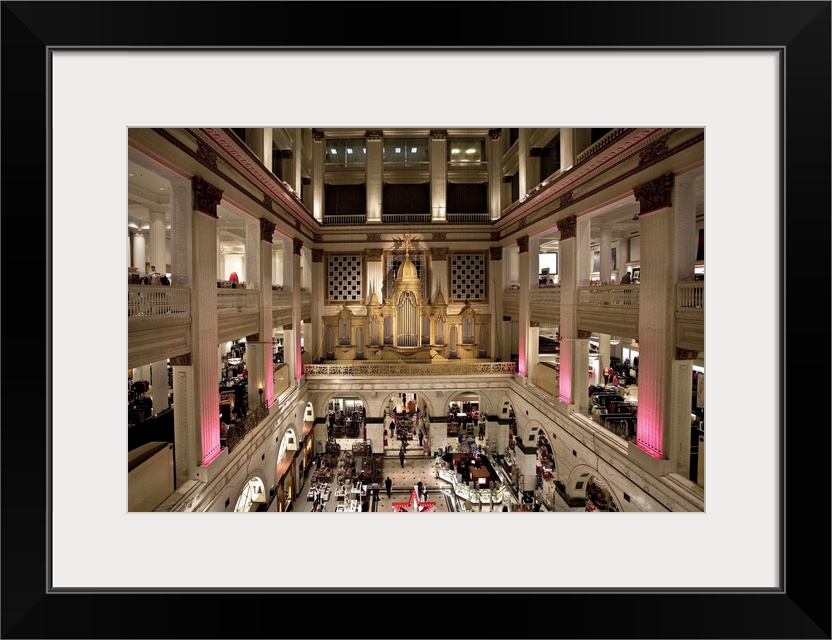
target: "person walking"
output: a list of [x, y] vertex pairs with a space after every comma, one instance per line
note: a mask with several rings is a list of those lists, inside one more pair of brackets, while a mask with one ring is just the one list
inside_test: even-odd
[[428, 500], [428, 489], [425, 487], [423, 490], [423, 496], [422, 500], [423, 502], [427, 502]]
[[387, 494], [388, 499], [391, 497], [392, 481], [390, 477], [388, 476], [385, 481], [386, 492]]
[[399, 456], [401, 467], [404, 468], [405, 464], [405, 456], [404, 449], [400, 449]]
[[380, 487], [378, 482], [374, 481], [371, 486], [372, 487], [373, 497], [376, 502], [380, 499], [379, 492]]
[[422, 430], [419, 430], [418, 435], [419, 442], [419, 446], [422, 446], [424, 434], [423, 434]]

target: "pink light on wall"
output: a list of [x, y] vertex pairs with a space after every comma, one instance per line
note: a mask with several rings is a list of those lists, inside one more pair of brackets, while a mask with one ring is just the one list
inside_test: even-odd
[[572, 404], [572, 348], [571, 341], [562, 340], [560, 349], [561, 353], [560, 358], [559, 381], [559, 400], [567, 404]]
[[525, 352], [521, 348], [518, 358], [518, 368], [517, 368], [519, 376], [526, 377], [526, 356]]
[[207, 466], [221, 454], [220, 437], [219, 415], [215, 418], [203, 415], [201, 428], [203, 456], [201, 462], [201, 466]]
[[647, 384], [639, 385], [639, 404], [636, 439], [635, 445], [649, 455], [659, 460], [663, 459], [663, 440], [664, 434], [662, 417], [660, 413], [660, 398], [654, 397], [655, 385]]

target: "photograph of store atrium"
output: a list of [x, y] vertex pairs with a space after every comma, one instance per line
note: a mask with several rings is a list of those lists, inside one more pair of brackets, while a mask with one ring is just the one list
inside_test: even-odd
[[127, 161], [128, 303], [128, 510], [142, 512], [680, 512], [705, 512], [704, 367], [704, 129], [698, 128], [357, 128], [129, 128]]

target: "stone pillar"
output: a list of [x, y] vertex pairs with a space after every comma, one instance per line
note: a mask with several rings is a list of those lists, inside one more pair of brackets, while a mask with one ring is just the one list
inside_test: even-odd
[[163, 360], [152, 363], [151, 368], [151, 393], [153, 414], [157, 415], [169, 407], [169, 390], [167, 364], [167, 360]]
[[640, 222], [642, 243], [639, 318], [639, 405], [636, 446], [652, 457], [659, 460], [667, 458], [668, 432], [670, 422], [672, 394], [666, 386], [672, 377], [671, 364], [674, 358], [675, 316], [675, 293], [674, 252], [675, 246], [674, 211], [672, 203], [673, 174], [667, 173], [634, 188], [634, 194], [640, 205]]
[[531, 189], [538, 185], [541, 181], [540, 170], [540, 159], [541, 147], [530, 147], [529, 149], [527, 163], [527, 178], [528, 188]]
[[619, 278], [618, 279], [619, 282], [627, 270], [627, 263], [630, 259], [630, 241], [629, 237], [624, 237], [619, 240], [617, 250], [617, 262]]
[[[385, 292], [383, 288], [384, 276], [384, 272], [382, 260], [382, 249], [378, 248], [367, 248], [364, 253], [367, 272], [367, 284], [368, 290], [366, 294], [367, 301], [374, 291], [375, 291], [379, 304], [383, 304], [385, 297]], [[369, 345], [369, 336], [367, 343]]]
[[[196, 413], [195, 400], [194, 373], [190, 353], [170, 359], [173, 372], [174, 416], [174, 433], [175, 445], [174, 449], [175, 477], [175, 488], [179, 488], [185, 482], [195, 477], [195, 468], [200, 452], [194, 448], [194, 444], [198, 444], [200, 440], [198, 431], [200, 424], [199, 418]], [[215, 414], [219, 414], [219, 406]]]
[[694, 276], [694, 269], [698, 244], [698, 235], [696, 227], [696, 205], [695, 184], [697, 177], [697, 172], [692, 172], [676, 177], [674, 183], [674, 197], [675, 227], [674, 240], [675, 262], [674, 267], [676, 282], [692, 281]]
[[[293, 240], [293, 257], [292, 261], [293, 271], [292, 281], [293, 285], [292, 333], [291, 338], [293, 345], [294, 352], [293, 363], [293, 375], [289, 380], [298, 380], [303, 376], [301, 341], [302, 332], [301, 327], [302, 318], [301, 309], [301, 276], [300, 271], [301, 257], [303, 246], [303, 241], [297, 238]], [[284, 338], [284, 350], [286, 341]]]
[[577, 160], [577, 156], [591, 144], [591, 130], [586, 128], [561, 128], [560, 133], [561, 167], [562, 173], [573, 167]]
[[672, 410], [670, 436], [670, 442], [667, 449], [672, 471], [687, 479], [690, 477], [691, 427], [691, 401], [693, 366], [693, 361], [698, 354], [681, 349], [676, 349], [676, 359], [672, 365], [671, 393], [672, 397], [671, 406]]
[[[312, 263], [311, 267], [312, 273], [311, 302], [311, 324], [305, 347], [313, 364], [324, 355], [321, 347], [323, 335], [324, 293], [326, 289], [327, 275], [326, 271], [327, 267], [324, 261], [324, 249], [312, 249]], [[369, 342], [368, 331], [365, 343]]]
[[179, 178], [171, 179], [171, 253], [170, 257], [171, 271], [171, 285], [182, 287], [190, 286], [193, 266], [192, 259], [192, 222], [193, 210], [192, 191], [189, 181]]
[[288, 130], [291, 134], [291, 149], [282, 151], [284, 175], [285, 179], [294, 190], [300, 199], [302, 195], [301, 148], [301, 129], [294, 128]]
[[137, 230], [132, 233], [132, 264], [138, 271], [141, 274], [147, 273], [146, 262], [146, 239], [143, 231]]
[[600, 280], [603, 285], [611, 282], [612, 263], [611, 248], [612, 231], [610, 225], [604, 223], [600, 228], [600, 241], [599, 245], [600, 265]]
[[502, 205], [502, 147], [503, 143], [501, 139], [502, 128], [489, 129], [487, 147], [488, 170], [489, 184], [488, 190], [490, 219], [493, 221], [497, 220], [501, 217]]
[[535, 385], [537, 381], [537, 375], [539, 355], [539, 322], [531, 321], [529, 323], [528, 335], [527, 358], [527, 370], [530, 381]]
[[518, 300], [518, 374], [522, 377], [528, 377], [529, 364], [527, 360], [528, 354], [529, 328], [529, 265], [528, 236], [523, 236], [517, 239], [517, 243], [519, 250], [519, 278], [520, 284]]
[[431, 222], [446, 222], [446, 196], [448, 167], [447, 154], [447, 130], [430, 130], [430, 145], [429, 149], [430, 169]]
[[326, 153], [324, 135], [322, 132], [312, 129], [312, 136], [313, 140], [312, 149], [312, 180], [311, 187], [313, 195], [313, 200], [312, 211], [314, 218], [320, 222], [323, 218], [324, 204], [324, 195], [325, 157]]
[[489, 312], [491, 316], [490, 339], [489, 352], [495, 359], [500, 358], [507, 362], [508, 358], [504, 358], [503, 319], [503, 308], [502, 304], [504, 284], [503, 285], [502, 247], [490, 247], [489, 255], [488, 273], [490, 277], [489, 290], [487, 294], [489, 298]]
[[435, 301], [437, 294], [440, 290], [447, 301], [450, 292], [446, 290], [448, 281], [448, 268], [447, 264], [448, 252], [448, 247], [438, 247], [430, 249], [431, 265], [431, 280], [428, 292], [431, 301]]
[[[531, 289], [537, 289], [539, 286], [539, 274], [540, 270], [539, 263], [539, 256], [540, 236], [529, 237], [528, 244], [529, 275], [528, 286]], [[521, 282], [521, 288], [524, 286]]]
[[163, 274], [167, 273], [166, 242], [166, 228], [165, 213], [162, 211], [151, 211], [149, 215], [150, 217], [150, 228], [149, 259], [152, 266], [155, 266], [157, 272]]
[[283, 238], [282, 241], [283, 248], [282, 255], [282, 282], [284, 290], [289, 291], [293, 291], [294, 275], [295, 272], [293, 256], [293, 240], [290, 238]]
[[272, 157], [273, 139], [273, 131], [271, 127], [265, 128], [247, 128], [245, 131], [245, 137], [246, 145], [250, 148], [252, 152], [263, 164], [269, 171], [273, 171], [273, 161]]
[[529, 140], [529, 129], [525, 128], [520, 128], [518, 141], [519, 185], [519, 192], [521, 200], [535, 184], [537, 183], [531, 179], [529, 172], [529, 155], [530, 151]]
[[522, 476], [520, 491], [534, 491], [536, 486], [537, 447], [534, 443], [524, 441], [520, 431], [518, 431], [515, 448], [515, 463], [518, 471]]
[[382, 132], [378, 130], [367, 130], [365, 134], [366, 154], [366, 201], [367, 211], [366, 222], [371, 223], [380, 223], [382, 218], [383, 182], [383, 147]]
[[[256, 243], [259, 247], [256, 257], [253, 252], [247, 262], [252, 272], [257, 264], [258, 271], [257, 278], [259, 285], [258, 294], [260, 310], [258, 332], [257, 336], [247, 336], [247, 355], [249, 407], [256, 407], [263, 403], [268, 406], [274, 396], [274, 376], [272, 335], [273, 337], [273, 314], [271, 285], [272, 275], [271, 251], [275, 224], [264, 218], [258, 220]], [[263, 394], [258, 392], [263, 388]]]
[[193, 362], [194, 394], [193, 403], [195, 419], [198, 425], [197, 440], [198, 445], [194, 453], [198, 467], [207, 467], [221, 452], [219, 440], [219, 406], [218, 375], [216, 360], [218, 337], [216, 270], [217, 206], [222, 200], [222, 191], [196, 175], [193, 179], [193, 258], [194, 270], [191, 291], [191, 338]]

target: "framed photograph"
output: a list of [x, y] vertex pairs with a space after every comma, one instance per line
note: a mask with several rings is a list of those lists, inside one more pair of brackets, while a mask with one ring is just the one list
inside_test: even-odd
[[[784, 447], [789, 435], [795, 442], [803, 388], [785, 384], [784, 369], [798, 357], [785, 346], [797, 343], [798, 319], [817, 315], [815, 300], [796, 297], [805, 269], [828, 270], [830, 243], [817, 243], [818, 230], [794, 212], [830, 210], [830, 158], [814, 151], [830, 139], [830, 2], [751, 2], [737, 3], [609, 3], [492, 3], [434, 31], [415, 24], [396, 25], [399, 47], [389, 47], [389, 29], [366, 30], [367, 16], [348, 4], [257, 3], [257, 23], [290, 25], [285, 30], [253, 29], [250, 3], [213, 2], [210, 11], [136, 11], [132, 3], [78, 3], [4, 2], [1, 45], [8, 60], [1, 80], [12, 100], [4, 108], [7, 195], [22, 184], [36, 214], [26, 217], [26, 233], [43, 252], [43, 271], [34, 258], [31, 283], [47, 290], [45, 309], [7, 315], [7, 336], [31, 336], [29, 358], [46, 364], [42, 376], [22, 390], [34, 419], [31, 429], [3, 429], [5, 477], [27, 482], [26, 500], [1, 503], [8, 543], [3, 548], [2, 635], [11, 638], [120, 637], [164, 638], [177, 635], [232, 638], [274, 634], [275, 616], [251, 615], [242, 626], [233, 606], [241, 600], [267, 613], [275, 602], [288, 603], [285, 623], [304, 622], [309, 612], [341, 610], [345, 597], [397, 596], [438, 603], [463, 592], [489, 603], [547, 602], [581, 614], [573, 616], [506, 614], [518, 637], [830, 638], [829, 517], [818, 517], [818, 495], [805, 487], [826, 487], [831, 473], [828, 454], [806, 459], [805, 447]], [[630, 553], [604, 553], [609, 571], [574, 571], [568, 584], [558, 584], [561, 559], [577, 555], [571, 540], [559, 540], [557, 514], [528, 514], [518, 523], [474, 514], [455, 534], [473, 535], [499, 550], [487, 572], [475, 569], [480, 585], [457, 587], [445, 520], [414, 520], [407, 533], [417, 542], [411, 555], [388, 561], [398, 527], [373, 528], [363, 515], [346, 516], [362, 549], [362, 564], [343, 571], [333, 561], [332, 520], [298, 514], [290, 531], [275, 529], [267, 514], [215, 514], [209, 527], [185, 513], [128, 514], [123, 505], [123, 388], [108, 382], [121, 376], [122, 280], [105, 274], [123, 269], [125, 130], [131, 126], [264, 126], [262, 105], [301, 126], [332, 113], [333, 125], [354, 127], [388, 118], [415, 127], [453, 121], [489, 129], [520, 120], [589, 127], [624, 121], [704, 125], [713, 154], [706, 189], [717, 214], [708, 220], [709, 298], [718, 302], [706, 318], [713, 456], [708, 450], [708, 508], [701, 514], [646, 514], [651, 526], [634, 528], [626, 514], [580, 517], [584, 549], [606, 548], [624, 539]], [[764, 394], [776, 398], [776, 409], [754, 419], [775, 436], [755, 439], [733, 397], [736, 368], [734, 340], [748, 331], [779, 354]], [[745, 268], [735, 244], [756, 222], [738, 207], [724, 207], [731, 195], [758, 196], [762, 174], [779, 223], [754, 228], [754, 240], [772, 248], [770, 276], [739, 282], [735, 275]], [[76, 312], [61, 275], [93, 237], [102, 275], [85, 295], [84, 315]], [[515, 92], [481, 101], [473, 111], [469, 101], [428, 98], [458, 95], [462, 76], [473, 86], [491, 86], [498, 76], [542, 93], [518, 111]], [[66, 377], [93, 385], [101, 404], [82, 419], [65, 409]], [[161, 597], [176, 605], [187, 595], [196, 615], [177, 607], [165, 626], [153, 615], [124, 616], [124, 611], [144, 611]], [[385, 637], [402, 626], [401, 611], [380, 609], [369, 624]], [[541, 82], [565, 54], [580, 72], [572, 83]], [[316, 616], [314, 632], [324, 638], [345, 636], [343, 616]], [[322, 15], [343, 33], [362, 32], [361, 43], [337, 49], [321, 25]], [[341, 57], [355, 55], [346, 73], [318, 72], [310, 58]], [[236, 540], [267, 542], [242, 545], [228, 555], [212, 527], [232, 527]], [[731, 574], [739, 550], [760, 562], [752, 576]], [[741, 492], [776, 516], [760, 524], [758, 512], [736, 497]], [[682, 553], [671, 560], [648, 556], [668, 541]], [[553, 211], [579, 198], [604, 198], [577, 190], [552, 203]], [[553, 114], [553, 102], [565, 86], [575, 101]], [[546, 551], [518, 558], [512, 548], [546, 543]], [[483, 249], [463, 238], [451, 250], [467, 256]], [[627, 595], [627, 614], [586, 616], [588, 601], [595, 611], [620, 612], [622, 595]], [[829, 430], [813, 434], [812, 447], [828, 452]], [[160, 558], [147, 549], [148, 539], [177, 550]], [[100, 345], [95, 359], [78, 358], [80, 344]], [[601, 86], [617, 99], [580, 101]], [[524, 30], [493, 31], [499, 15]], [[744, 62], [765, 59], [754, 77], [743, 74]], [[714, 567], [705, 580], [690, 579], [696, 565]], [[738, 451], [756, 461], [752, 472], [736, 463]], [[526, 582], [516, 578], [524, 561], [535, 569]], [[188, 168], [196, 175], [212, 159], [204, 157]], [[377, 581], [384, 572], [396, 573], [392, 586]], [[70, 236], [53, 233], [71, 217]], [[778, 544], [757, 546], [762, 530]], [[240, 30], [216, 27], [247, 24], [243, 49]], [[70, 148], [76, 162], [54, 163]], [[761, 137], [789, 143], [761, 148]], [[37, 317], [47, 318], [42, 333], [30, 324]], [[53, 101], [56, 86], [73, 99]], [[252, 110], [240, 112], [242, 89]], [[425, 100], [406, 97], [414, 86]], [[292, 587], [274, 583], [291, 574]], [[594, 28], [549, 28], [554, 23]]]
[[591, 272], [594, 273], [600, 272], [600, 250], [595, 249], [592, 253], [592, 265]]

